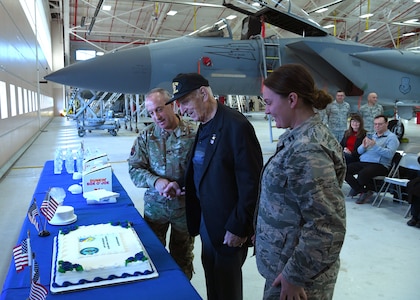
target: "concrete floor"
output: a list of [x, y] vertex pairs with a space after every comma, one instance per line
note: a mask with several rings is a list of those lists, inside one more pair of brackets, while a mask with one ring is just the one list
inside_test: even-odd
[[[355, 204], [355, 199], [346, 198], [347, 216], [347, 234], [341, 254], [341, 267], [334, 295], [334, 300], [387, 299], [396, 299], [415, 300], [420, 299], [420, 289], [417, 289], [418, 279], [416, 275], [420, 268], [420, 260], [417, 254], [420, 247], [420, 229], [407, 226], [404, 214], [407, 208], [407, 204], [396, 204], [389, 200], [385, 200], [379, 209], [368, 204], [362, 205]], [[143, 189], [138, 189], [132, 184], [127, 171], [127, 158], [136, 134], [134, 130], [125, 129], [124, 122], [117, 136], [113, 137], [105, 131], [97, 130], [87, 134], [82, 138], [78, 137], [75, 122], [58, 116], [47, 127], [4, 177], [0, 181], [0, 207], [2, 214], [0, 221], [0, 238], [2, 242], [0, 261], [0, 282], [3, 283], [12, 255], [12, 249], [16, 244], [21, 225], [24, 219], [45, 160], [53, 160], [55, 148], [60, 147], [76, 149], [82, 140], [87, 148], [100, 150], [108, 154], [114, 172], [127, 191], [139, 211], [143, 213]], [[273, 143], [271, 137], [268, 121], [264, 120], [263, 114], [251, 114], [249, 119], [254, 125], [262, 147], [265, 162], [274, 151], [277, 138], [283, 131], [272, 127]], [[261, 299], [264, 283], [256, 268], [255, 259], [250, 254], [243, 268], [244, 278], [244, 298], [250, 300]], [[416, 119], [405, 121], [407, 142], [400, 145], [400, 149], [410, 153], [420, 153], [420, 125], [416, 125]], [[195, 274], [192, 280], [193, 285], [204, 299], [206, 294], [204, 276], [200, 259], [201, 240], [197, 237], [195, 248]], [[349, 188], [345, 183], [343, 190], [347, 195]]]

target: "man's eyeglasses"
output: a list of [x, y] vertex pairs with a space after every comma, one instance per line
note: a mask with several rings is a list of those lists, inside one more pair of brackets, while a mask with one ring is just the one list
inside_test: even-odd
[[385, 124], [386, 123], [374, 123], [374, 126], [381, 126]]

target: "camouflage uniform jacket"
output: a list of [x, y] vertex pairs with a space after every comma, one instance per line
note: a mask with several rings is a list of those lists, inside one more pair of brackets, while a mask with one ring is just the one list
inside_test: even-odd
[[370, 106], [367, 104], [365, 104], [360, 107], [359, 112], [359, 113], [362, 117], [364, 122], [364, 126], [368, 133], [374, 133], [374, 124], [373, 126], [374, 121], [374, 117], [383, 114], [383, 109], [382, 105], [376, 104], [374, 106]]
[[276, 152], [269, 160], [264, 167], [261, 182], [258, 210], [256, 218], [256, 259], [259, 272], [267, 279], [273, 280], [282, 273], [286, 280], [294, 284], [308, 288], [322, 288], [323, 284], [337, 279], [330, 275], [338, 272], [339, 264], [339, 254], [345, 237], [345, 205], [344, 196], [341, 189], [345, 177], [346, 167], [341, 147], [317, 114], [294, 129], [286, 131], [279, 139]]
[[196, 126], [192, 123], [181, 119], [178, 126], [170, 135], [165, 131], [153, 123], [148, 126], [141, 131], [134, 142], [128, 161], [130, 178], [137, 187], [148, 188], [150, 193], [157, 192], [154, 187], [156, 180], [162, 177], [172, 181], [177, 181], [181, 188], [184, 186], [184, 178], [186, 166], [190, 155], [195, 138]]
[[350, 106], [348, 102], [339, 103], [336, 101], [334, 101], [327, 106], [325, 110], [327, 115], [329, 128], [333, 131], [340, 131], [344, 132], [347, 128], [347, 120], [349, 116], [350, 112]]

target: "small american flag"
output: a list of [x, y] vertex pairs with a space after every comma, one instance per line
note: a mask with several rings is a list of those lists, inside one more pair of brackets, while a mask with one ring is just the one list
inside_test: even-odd
[[40, 209], [42, 214], [46, 217], [49, 222], [53, 217], [59, 204], [53, 197], [49, 196], [42, 202], [41, 208]]
[[48, 293], [48, 290], [41, 284], [40, 283], [40, 279], [39, 268], [38, 264], [34, 259], [33, 275], [33, 279], [32, 277], [30, 292], [29, 299], [32, 300], [45, 300]]
[[13, 255], [15, 263], [15, 267], [18, 272], [24, 269], [25, 266], [28, 266], [29, 262], [29, 252], [30, 247], [28, 239], [23, 239], [25, 240], [22, 240], [21, 244], [14, 247], [13, 251]]
[[36, 218], [36, 216], [39, 216], [38, 209], [36, 204], [36, 200], [34, 198], [34, 200], [30, 207], [29, 206], [28, 214], [28, 218], [30, 221], [36, 228], [39, 232], [39, 224]]

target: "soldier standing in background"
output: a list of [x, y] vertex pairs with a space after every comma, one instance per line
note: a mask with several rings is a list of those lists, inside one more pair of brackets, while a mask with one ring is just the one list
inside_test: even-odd
[[339, 89], [336, 93], [336, 97], [334, 101], [327, 106], [325, 110], [327, 119], [327, 124], [330, 130], [339, 142], [343, 139], [344, 133], [347, 129], [347, 121], [350, 114], [350, 104], [344, 101], [345, 97], [345, 93]]
[[363, 117], [365, 129], [366, 129], [368, 133], [373, 134], [375, 133], [374, 129], [374, 125], [373, 122], [375, 117], [383, 114], [383, 107], [379, 104], [377, 103], [378, 99], [378, 97], [376, 93], [373, 92], [368, 94], [367, 100], [367, 104], [362, 105], [359, 110], [359, 114]]
[[193, 267], [193, 256], [194, 238], [190, 236], [187, 228], [185, 210], [185, 196], [164, 192], [165, 188], [171, 186], [181, 189], [184, 185], [184, 176], [186, 167], [195, 137], [195, 125], [182, 119], [174, 113], [173, 105], [164, 105], [171, 97], [166, 90], [157, 88], [150, 91], [145, 97], [145, 106], [154, 122], [142, 130], [134, 142], [129, 158], [129, 174], [134, 184], [138, 187], [147, 188], [144, 197], [144, 218], [161, 242], [166, 246], [166, 235], [170, 224], [171, 228], [169, 246], [170, 254], [181, 268], [189, 279], [192, 279]]
[[332, 299], [340, 264], [339, 256], [344, 239], [346, 228], [346, 216], [344, 196], [341, 189], [344, 180], [346, 168], [342, 148], [314, 110], [325, 108], [332, 100], [331, 96], [316, 88], [310, 74], [303, 66], [296, 64], [286, 64], [275, 70], [264, 80], [263, 95], [266, 106], [265, 112], [273, 116], [277, 128], [286, 128], [286, 132], [280, 136], [275, 154], [266, 162], [261, 178], [259, 202], [256, 217], [256, 236], [255, 240], [257, 268], [266, 280], [263, 299], [278, 299], [325, 300]]

